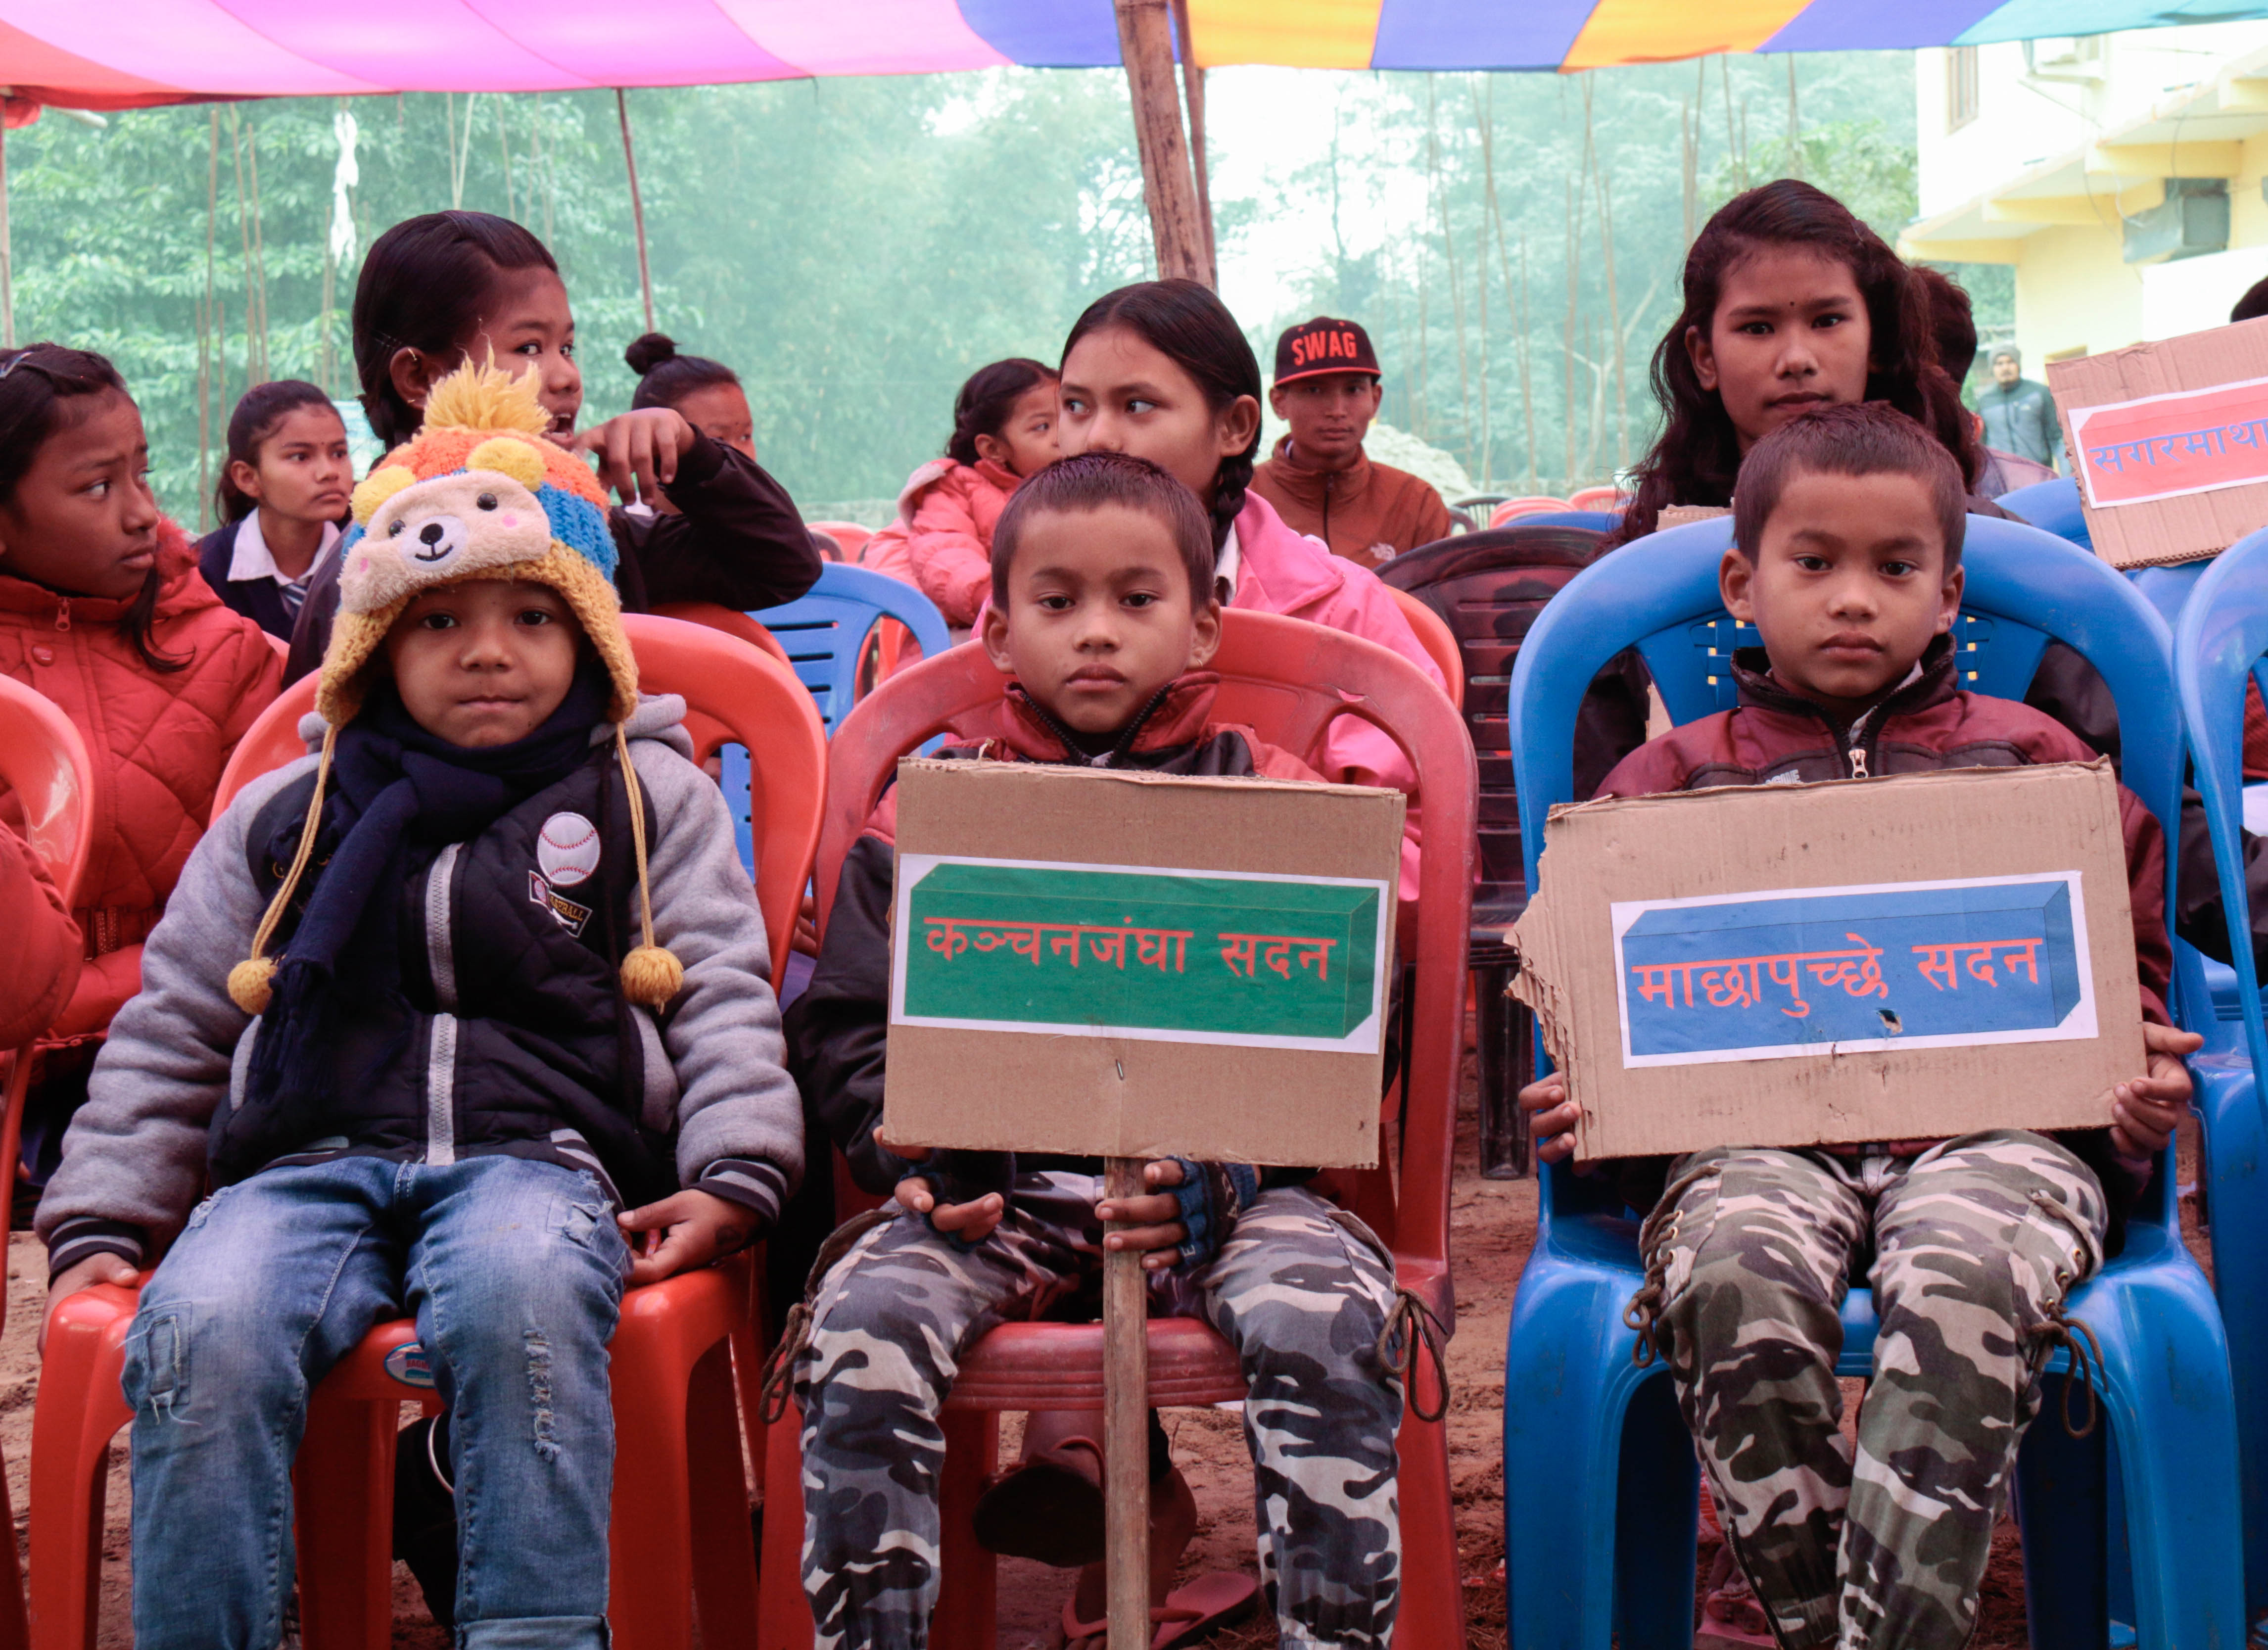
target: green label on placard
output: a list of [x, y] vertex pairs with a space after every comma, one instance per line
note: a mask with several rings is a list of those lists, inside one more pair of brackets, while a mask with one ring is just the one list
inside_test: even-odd
[[894, 1022], [1018, 1030], [1123, 1035], [1168, 1040], [1369, 1051], [1375, 1047], [1388, 885], [1382, 882], [903, 856], [900, 858], [895, 942]]

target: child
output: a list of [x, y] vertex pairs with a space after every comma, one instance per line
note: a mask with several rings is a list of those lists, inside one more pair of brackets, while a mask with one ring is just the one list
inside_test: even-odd
[[[696, 431], [755, 460], [752, 411], [738, 376], [724, 364], [703, 357], [681, 355], [672, 339], [657, 332], [637, 337], [624, 351], [624, 360], [640, 379], [630, 403], [633, 412], [657, 407], [677, 411]], [[667, 503], [666, 495], [656, 500], [657, 507]]]
[[897, 519], [877, 533], [861, 550], [861, 563], [915, 583], [938, 606], [948, 626], [965, 633], [973, 625], [990, 588], [990, 545], [998, 515], [1020, 481], [1057, 459], [1057, 372], [1029, 358], [1011, 358], [983, 366], [961, 387], [954, 404], [954, 429], [943, 458], [924, 464], [912, 474], [899, 497]]
[[1957, 388], [1939, 365], [1927, 297], [1890, 247], [1839, 202], [1806, 182], [1782, 179], [1738, 195], [1713, 215], [1686, 255], [1683, 307], [1654, 351], [1653, 375], [1666, 417], [1661, 435], [1633, 474], [1638, 485], [1616, 539], [1622, 543], [1654, 531], [1660, 511], [1673, 505], [1729, 506], [1742, 457], [1764, 436], [1808, 410], [1859, 401], [1886, 401], [1925, 426], [1956, 460], [1967, 491], [1978, 473], [1976, 448]]
[[227, 453], [215, 498], [223, 525], [198, 543], [201, 572], [225, 603], [288, 644], [313, 577], [337, 545], [354, 482], [345, 427], [325, 390], [300, 380], [272, 380], [253, 387], [237, 404], [227, 431]]
[[[2161, 905], [2164, 843], [2154, 817], [2121, 791], [2149, 1074], [2117, 1086], [2106, 1128], [2051, 1138], [2017, 1130], [1786, 1151], [1733, 1143], [1673, 1162], [1618, 1165], [1634, 1207], [1653, 1206], [1639, 1239], [1647, 1282], [1631, 1307], [1642, 1342], [1667, 1361], [1730, 1540], [1786, 1650], [1834, 1644], [1957, 1647], [1966, 1641], [2017, 1446], [2039, 1403], [2036, 1376], [2070, 1292], [2095, 1271], [2186, 1109], [2191, 1082], [2179, 1057], [2201, 1040], [2169, 1028], [2161, 998], [2172, 969]], [[1758, 441], [1740, 469], [1734, 549], [1720, 573], [1727, 609], [1760, 630], [1764, 646], [1734, 656], [1742, 706], [1665, 733], [1616, 768], [1601, 794], [1630, 796], [1709, 786], [2093, 759], [2079, 740], [2039, 711], [1960, 689], [1949, 637], [1962, 592], [1963, 482], [1955, 460], [1930, 434], [1889, 407], [1851, 404], [1796, 418]], [[1839, 1431], [1839, 1307], [1854, 1256], [1867, 1254], [1881, 1330], [1854, 1449]], [[1557, 1074], [1522, 1091], [1543, 1160], [1565, 1159], [1580, 1113]]]
[[220, 775], [236, 744], [278, 691], [281, 663], [257, 624], [227, 609], [198, 575], [192, 545], [180, 528], [160, 513], [147, 482], [147, 445], [139, 410], [108, 360], [45, 342], [0, 354], [0, 669], [53, 700], [78, 727], [95, 770], [99, 826], [74, 910], [86, 959], [72, 994], [53, 1022], [27, 1116], [25, 1159], [42, 1182], [100, 1035], [117, 1008], [139, 988], [141, 945], [158, 920], [208, 817]]
[[[555, 261], [542, 243], [519, 225], [486, 213], [452, 211], [405, 219], [372, 243], [358, 281], [352, 313], [353, 342], [364, 404], [375, 435], [390, 448], [416, 433], [432, 386], [468, 359], [537, 368], [549, 434], [574, 451], [599, 455], [600, 479], [627, 503], [669, 497], [681, 513], [637, 529], [621, 510], [608, 512], [618, 554], [615, 580], [624, 609], [642, 612], [666, 602], [703, 601], [750, 611], [800, 597], [817, 578], [821, 563], [792, 499], [754, 460], [700, 433], [679, 413], [661, 406], [637, 409], [575, 433], [583, 397], [571, 308]], [[318, 573], [295, 635], [287, 680], [317, 667], [337, 602], [335, 574]]]
[[[1157, 1309], [1203, 1316], [1236, 1345], [1249, 1383], [1246, 1433], [1255, 1455], [1260, 1555], [1285, 1644], [1385, 1646], [1393, 1632], [1399, 1560], [1395, 1444], [1402, 1389], [1376, 1350], [1395, 1295], [1389, 1259], [1359, 1224], [1306, 1188], [1307, 1173], [1167, 1160], [1147, 1166], [1150, 1196], [1105, 1204], [1094, 1160], [924, 1150], [876, 1137], [883, 1095], [895, 798], [887, 795], [846, 859], [814, 982], [793, 1008], [791, 1032], [799, 1076], [862, 1187], [896, 1198], [814, 1283], [808, 1341], [793, 1362], [803, 1419], [807, 1516], [803, 1571], [822, 1644], [909, 1650], [924, 1643], [938, 1586], [939, 1405], [954, 1381], [955, 1355], [996, 1322], [1042, 1316], [1097, 1280], [1105, 1219], [1138, 1223], [1106, 1241], [1145, 1251]], [[1171, 773], [1315, 778], [1304, 764], [1211, 715], [1216, 679], [1204, 670], [1219, 636], [1211, 532], [1188, 490], [1149, 462], [1095, 452], [1046, 468], [1020, 488], [998, 522], [982, 645], [1012, 681], [999, 703], [959, 724], [963, 757], [1067, 762]], [[1154, 1587], [1179, 1554], [1152, 1547]]]
[[134, 1406], [135, 1640], [138, 1646], [275, 1646], [292, 1573], [291, 1470], [311, 1387], [379, 1321], [411, 1313], [453, 1418], [448, 1460], [467, 1536], [456, 1606], [460, 1644], [603, 1646], [613, 1448], [606, 1352], [622, 1288], [700, 1265], [761, 1235], [802, 1164], [799, 1101], [785, 1073], [762, 921], [718, 790], [690, 761], [677, 698], [643, 699], [611, 583], [602, 497], [578, 460], [540, 439], [546, 420], [528, 385], [475, 367], [436, 386], [427, 430], [357, 488], [340, 612], [318, 697], [322, 750], [248, 785], [200, 843], [150, 951], [147, 990], [122, 1013], [39, 1220], [51, 1256], [51, 1301], [165, 1256], [143, 1293], [122, 1380]]
[[1251, 484], [1294, 529], [1320, 539], [1336, 554], [1373, 569], [1395, 554], [1449, 536], [1452, 519], [1438, 491], [1422, 478], [1369, 460], [1363, 440], [1382, 400], [1381, 371], [1366, 332], [1355, 321], [1319, 316], [1285, 330], [1279, 337], [1269, 404], [1290, 426], [1270, 459], [1257, 466]]
[[[1388, 589], [1372, 572], [1290, 529], [1263, 497], [1248, 490], [1258, 445], [1260, 374], [1254, 351], [1231, 313], [1210, 288], [1186, 279], [1130, 284], [1095, 301], [1079, 319], [1067, 339], [1063, 360], [1061, 438], [1064, 454], [1117, 451], [1148, 459], [1191, 489], [1209, 513], [1217, 560], [1216, 589], [1223, 606], [1288, 615], [1355, 634], [1394, 650], [1447, 686]], [[1415, 791], [1415, 774], [1392, 739], [1356, 718], [1339, 718], [1326, 735], [1321, 767], [1331, 781]], [[1420, 811], [1413, 806], [1408, 816], [1401, 895], [1414, 900]]]

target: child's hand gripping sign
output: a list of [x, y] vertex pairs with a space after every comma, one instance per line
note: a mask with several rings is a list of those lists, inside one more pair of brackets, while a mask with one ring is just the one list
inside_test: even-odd
[[[1182, 1162], [1363, 1167], [1374, 1164], [1404, 798], [1393, 791], [989, 762], [907, 761], [900, 766], [884, 1134], [895, 1151], [921, 1161], [935, 1148], [1098, 1154], [1106, 1160], [1104, 1293], [1106, 1497], [1112, 1617], [1148, 1639], [1145, 1271], [1172, 1265], [1183, 1235], [1176, 1195]], [[901, 1182], [899, 1202], [965, 1243], [983, 1241], [1005, 1215], [999, 1191], [970, 1197], [917, 1178]]]

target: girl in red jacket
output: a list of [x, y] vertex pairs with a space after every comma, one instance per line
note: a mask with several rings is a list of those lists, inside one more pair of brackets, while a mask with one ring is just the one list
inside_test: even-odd
[[1021, 480], [1057, 460], [1057, 372], [1036, 360], [1017, 357], [990, 364], [970, 377], [955, 397], [955, 425], [945, 455], [915, 470], [899, 497], [898, 519], [870, 539], [860, 557], [863, 564], [915, 584], [936, 604], [950, 627], [964, 631], [973, 625], [990, 591], [990, 541], [998, 516]]
[[194, 548], [180, 528], [160, 513], [147, 481], [148, 449], [140, 413], [116, 370], [102, 356], [43, 343], [0, 354], [0, 669], [53, 700], [77, 726], [96, 770], [96, 834], [74, 916], [88, 961], [50, 1033], [46, 1072], [26, 1121], [26, 1160], [37, 1169], [41, 1138], [52, 1148], [110, 1015], [138, 990], [141, 950], [207, 821], [221, 772], [239, 740], [279, 691], [282, 659], [259, 625], [226, 608], [198, 573]]

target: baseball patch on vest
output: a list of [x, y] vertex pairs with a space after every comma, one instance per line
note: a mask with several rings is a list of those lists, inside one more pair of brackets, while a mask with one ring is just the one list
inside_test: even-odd
[[539, 872], [530, 872], [529, 896], [531, 902], [548, 909], [570, 933], [579, 938], [593, 913], [593, 908], [573, 902], [554, 890]]
[[601, 845], [597, 827], [585, 816], [569, 810], [549, 815], [540, 829], [536, 857], [542, 876], [553, 888], [572, 887], [587, 880], [598, 869], [601, 856]]

